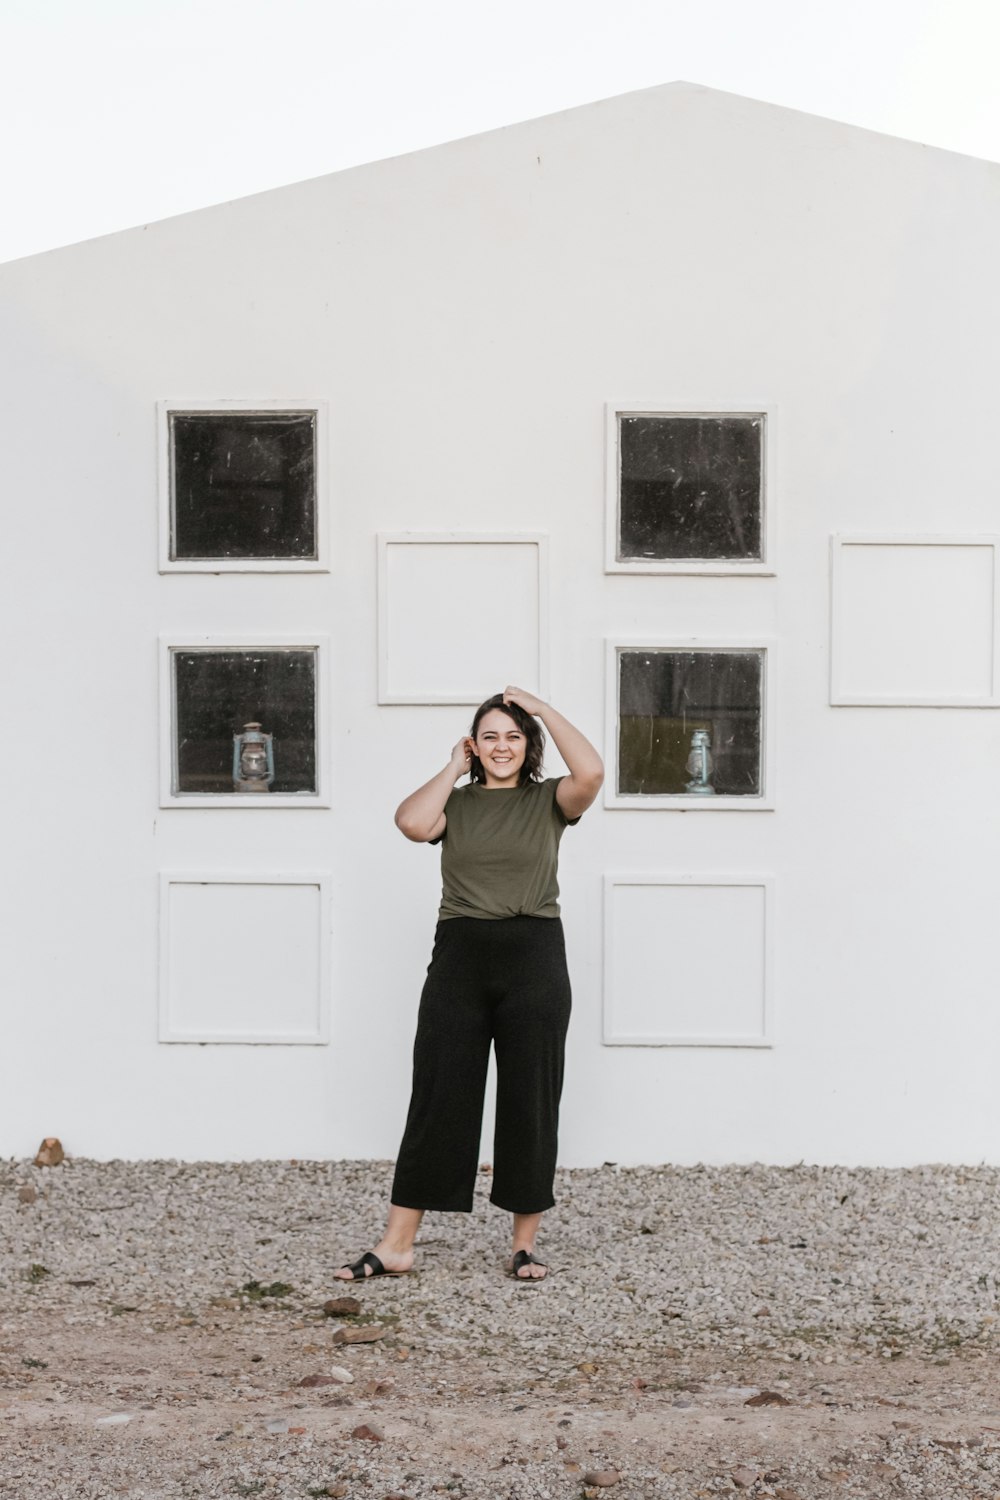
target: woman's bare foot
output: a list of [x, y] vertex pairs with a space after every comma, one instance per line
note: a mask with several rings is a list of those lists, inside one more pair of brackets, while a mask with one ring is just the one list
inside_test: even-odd
[[507, 1266], [508, 1271], [520, 1280], [542, 1280], [548, 1275], [548, 1266], [536, 1259], [531, 1248], [522, 1246], [515, 1250]]
[[[533, 1214], [513, 1214], [512, 1255], [507, 1267], [509, 1272], [522, 1280], [541, 1280], [546, 1276], [548, 1268], [541, 1262], [535, 1260], [533, 1254], [535, 1241], [543, 1216], [541, 1212]], [[518, 1263], [515, 1267], [514, 1260], [518, 1258]]]
[[[411, 1270], [413, 1263], [413, 1244], [423, 1216], [423, 1211], [390, 1205], [386, 1232], [371, 1253], [380, 1261], [387, 1274], [405, 1274]], [[362, 1265], [360, 1261], [353, 1263], [359, 1268], [356, 1276], [349, 1265], [344, 1265], [333, 1273], [335, 1279], [350, 1281], [369, 1279], [378, 1272], [369, 1264]]]
[[[391, 1248], [382, 1240], [370, 1253], [380, 1261], [386, 1274], [398, 1275], [405, 1274], [411, 1270], [414, 1258], [412, 1249], [401, 1251]], [[350, 1264], [345, 1264], [333, 1273], [334, 1278], [349, 1281], [366, 1280], [379, 1273], [370, 1263], [364, 1263], [365, 1256], [353, 1264], [359, 1268], [359, 1274], [355, 1275]]]

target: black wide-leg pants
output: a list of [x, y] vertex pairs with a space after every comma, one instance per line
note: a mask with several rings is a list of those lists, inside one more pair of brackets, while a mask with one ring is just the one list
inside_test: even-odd
[[472, 1210], [490, 1045], [496, 1050], [497, 1097], [491, 1202], [519, 1215], [540, 1212], [552, 1207], [558, 1119], [571, 1000], [562, 923], [558, 918], [514, 917], [494, 920], [458, 917], [440, 921], [421, 998], [414, 1052], [412, 1096], [390, 1197], [394, 1205], [417, 1209], [467, 1212]]

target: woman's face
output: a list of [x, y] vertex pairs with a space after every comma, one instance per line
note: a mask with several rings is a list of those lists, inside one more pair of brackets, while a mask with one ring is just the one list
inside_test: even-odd
[[511, 717], [498, 708], [487, 712], [480, 721], [474, 742], [476, 753], [483, 766], [487, 787], [507, 787], [519, 784], [521, 769], [524, 763], [527, 749], [526, 737]]

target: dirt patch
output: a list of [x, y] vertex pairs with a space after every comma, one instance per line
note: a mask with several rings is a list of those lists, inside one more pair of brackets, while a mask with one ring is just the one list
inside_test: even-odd
[[[663, 1357], [581, 1360], [568, 1338], [564, 1365], [545, 1380], [524, 1380], [521, 1368], [466, 1348], [443, 1362], [409, 1345], [404, 1327], [370, 1344], [334, 1344], [334, 1329], [345, 1321], [250, 1304], [178, 1319], [161, 1307], [153, 1336], [138, 1335], [123, 1312], [107, 1327], [70, 1326], [60, 1314], [6, 1318], [0, 1348], [0, 1474], [10, 1497], [243, 1495], [286, 1496], [341, 1492], [345, 1495], [557, 1495], [601, 1491], [585, 1477], [617, 1475], [615, 1496], [735, 1493], [810, 1497], [822, 1494], [977, 1496], [991, 1500], [1000, 1488], [1000, 1383], [994, 1361], [979, 1352], [942, 1358], [828, 1353], [829, 1365], [764, 1356], [720, 1360], [718, 1350]], [[351, 1374], [349, 1384], [333, 1379], [331, 1368]], [[747, 1405], [764, 1392], [768, 1403]]]

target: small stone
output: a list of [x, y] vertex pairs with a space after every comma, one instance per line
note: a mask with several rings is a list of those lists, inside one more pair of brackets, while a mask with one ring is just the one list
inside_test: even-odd
[[756, 1482], [759, 1476], [759, 1472], [746, 1466], [742, 1465], [732, 1471], [730, 1476], [734, 1485], [739, 1488], [749, 1488]]
[[775, 1491], [776, 1500], [801, 1500], [800, 1492], [784, 1487]]
[[750, 1407], [775, 1406], [788, 1406], [792, 1404], [785, 1396], [780, 1393], [769, 1390], [764, 1390], [744, 1401], [744, 1405]]
[[375, 1424], [366, 1422], [353, 1429], [351, 1433], [352, 1438], [376, 1442], [384, 1442], [384, 1432]]
[[585, 1361], [578, 1364], [577, 1368], [579, 1372], [587, 1376], [591, 1376], [597, 1373], [598, 1367], [595, 1363], [589, 1361]]
[[132, 1420], [132, 1414], [126, 1413], [116, 1413], [96, 1419], [94, 1426], [107, 1427], [126, 1424]]
[[899, 1472], [896, 1466], [890, 1463], [880, 1461], [873, 1465], [872, 1472], [887, 1477], [895, 1477]]
[[67, 1154], [63, 1150], [63, 1145], [57, 1136], [46, 1136], [42, 1143], [37, 1150], [37, 1156], [34, 1160], [34, 1167], [57, 1167]]
[[46, 1137], [42, 1142], [34, 1160], [34, 1165], [41, 1167], [53, 1167], [59, 1165], [64, 1159], [64, 1150], [58, 1138], [52, 1137]]
[[564, 1451], [569, 1445], [567, 1437], [560, 1435], [556, 1439], [556, 1446], [560, 1451]]
[[287, 1433], [290, 1425], [287, 1417], [285, 1418], [277, 1418], [269, 1420], [266, 1424], [266, 1428], [267, 1432], [275, 1435]]
[[376, 1342], [385, 1336], [386, 1329], [378, 1324], [353, 1328], [338, 1328], [333, 1336], [332, 1342], [336, 1344], [356, 1344]]
[[584, 1473], [583, 1482], [586, 1486], [602, 1488], [612, 1486], [620, 1482], [621, 1476], [617, 1471], [611, 1469], [598, 1471], [589, 1470]]
[[317, 1374], [312, 1374], [301, 1379], [296, 1385], [300, 1388], [313, 1388], [335, 1384], [337, 1383], [334, 1377]]
[[33, 1204], [37, 1199], [37, 1191], [33, 1184], [24, 1184], [18, 1190], [18, 1200], [23, 1204]]
[[329, 1317], [343, 1317], [356, 1315], [362, 1311], [362, 1304], [359, 1299], [349, 1296], [342, 1296], [329, 1299], [323, 1304], [322, 1312]]
[[291, 1426], [287, 1429], [290, 1435], [302, 1435], [307, 1432], [307, 1428], [303, 1426]]
[[362, 1390], [360, 1395], [367, 1396], [379, 1396], [387, 1394], [394, 1389], [395, 1383], [391, 1377], [372, 1380], [368, 1382]]
[[329, 1369], [329, 1375], [337, 1384], [349, 1384], [354, 1382], [354, 1376], [349, 1371], [342, 1367], [338, 1366], [331, 1366]]
[[327, 1485], [325, 1491], [326, 1496], [333, 1497], [333, 1500], [342, 1500], [349, 1492], [349, 1487], [347, 1483], [343, 1482], [334, 1482]]
[[563, 1467], [565, 1472], [571, 1474], [576, 1474], [581, 1472], [581, 1467], [579, 1463], [571, 1460], [564, 1460]]

